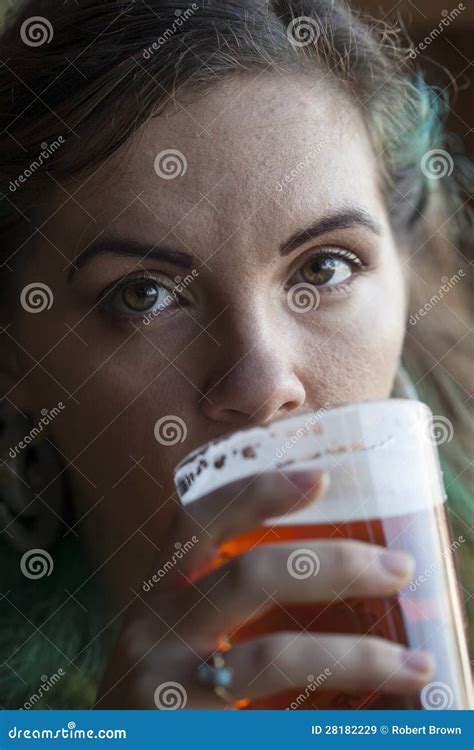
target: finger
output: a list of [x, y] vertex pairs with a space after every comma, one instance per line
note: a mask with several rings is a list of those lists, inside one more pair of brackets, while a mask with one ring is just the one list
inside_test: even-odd
[[[434, 660], [431, 654], [421, 651], [411, 651], [398, 644], [373, 636], [354, 636], [303, 634], [291, 632], [283, 632], [266, 636], [234, 647], [225, 654], [225, 664], [233, 670], [232, 693], [239, 699], [247, 698], [255, 699], [293, 688], [302, 690], [306, 687], [317, 704], [317, 691], [340, 689], [349, 692], [375, 690], [385, 693], [395, 693], [416, 692], [432, 679], [434, 670]], [[316, 682], [316, 691], [310, 687], [312, 682]]]
[[[181, 578], [181, 582], [198, 577], [204, 570], [209, 568], [216, 557], [220, 546], [224, 541], [258, 527], [268, 518], [277, 517], [294, 511], [313, 502], [323, 494], [329, 482], [327, 474], [316, 471], [293, 472], [286, 474], [279, 471], [270, 471], [233, 482], [181, 508], [164, 548], [156, 562], [156, 567], [159, 571], [167, 564], [171, 575], [167, 576], [162, 589], [175, 587]], [[180, 545], [180, 554], [176, 554], [176, 544]], [[170, 567], [169, 560], [176, 563]]]
[[300, 540], [293, 543], [284, 543], [257, 547], [235, 558], [227, 564], [200, 579], [177, 600], [177, 615], [183, 632], [201, 633], [204, 638], [214, 638], [216, 633], [231, 633], [239, 625], [261, 616], [276, 605], [305, 604], [358, 596], [371, 597], [388, 597], [400, 590], [409, 582], [414, 570], [414, 559], [406, 553], [354, 540]]

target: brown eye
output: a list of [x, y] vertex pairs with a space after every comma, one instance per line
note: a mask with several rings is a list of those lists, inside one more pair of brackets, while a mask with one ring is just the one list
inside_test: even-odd
[[138, 280], [140, 281], [131, 282], [122, 288], [121, 293], [122, 302], [127, 309], [133, 312], [137, 312], [141, 313], [148, 312], [155, 304], [159, 296], [159, 285], [152, 281]]
[[104, 295], [104, 305], [109, 311], [118, 313], [122, 316], [130, 317], [147, 315], [151, 313], [158, 315], [179, 303], [178, 296], [160, 281], [148, 277], [127, 279], [119, 286], [114, 286], [111, 291]]
[[312, 258], [303, 265], [300, 270], [301, 277], [304, 281], [316, 286], [334, 285], [342, 282], [349, 278], [352, 274], [355, 260], [347, 260], [331, 255], [320, 255]]

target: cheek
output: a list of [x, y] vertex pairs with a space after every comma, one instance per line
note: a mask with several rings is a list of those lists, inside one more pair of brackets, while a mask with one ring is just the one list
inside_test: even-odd
[[317, 405], [326, 402], [333, 404], [349, 401], [382, 399], [390, 396], [396, 371], [399, 365], [405, 332], [405, 289], [399, 265], [395, 263], [390, 271], [376, 278], [366, 279], [354, 297], [340, 314], [325, 320], [317, 335], [318, 344], [311, 356], [305, 378], [311, 399]]
[[50, 425], [50, 432], [64, 459], [73, 490], [74, 516], [78, 521], [75, 531], [86, 539], [97, 566], [113, 554], [110, 564], [104, 568], [104, 574], [112, 582], [129, 576], [133, 586], [156, 553], [152, 540], [160, 539], [172, 521], [177, 508], [173, 496], [172, 469], [188, 449], [185, 436], [174, 441], [173, 431], [175, 422], [167, 420], [161, 430], [161, 443], [155, 438], [155, 424], [160, 418], [185, 416], [191, 399], [189, 383], [169, 364], [176, 355], [157, 338], [163, 356], [137, 333], [125, 344], [126, 335], [116, 337], [95, 326], [77, 328], [80, 339], [72, 335], [65, 337], [59, 318], [46, 327], [47, 336], [25, 326], [21, 336], [25, 347], [44, 366], [35, 368], [29, 375], [28, 391], [39, 395], [35, 406], [39, 412], [45, 405], [50, 409], [61, 400], [66, 407]]
[[186, 330], [179, 336], [166, 334], [170, 327], [155, 328], [139, 325], [119, 328], [92, 316], [76, 327], [74, 333], [65, 334], [62, 313], [68, 322], [66, 309], [61, 311], [37, 332], [28, 320], [20, 334], [24, 347], [43, 366], [29, 369], [28, 393], [38, 394], [36, 408], [49, 407], [61, 399], [67, 406], [60, 418], [50, 426], [65, 457], [83, 471], [90, 483], [98, 487], [111, 487], [141, 456], [151, 456], [154, 478], [162, 472], [157, 451], [160, 447], [154, 436], [154, 425], [159, 418], [168, 414], [179, 416], [188, 412], [187, 393], [191, 387], [180, 373], [176, 363], [180, 350], [200, 331], [198, 327], [185, 321], [192, 330]]
[[173, 503], [172, 470], [188, 450], [188, 435], [194, 433], [190, 404], [192, 397], [191, 387], [179, 373], [171, 368], [156, 376], [167, 363], [157, 359], [155, 375], [138, 370], [129, 364], [128, 369], [109, 366], [105, 366], [76, 395], [80, 404], [71, 403], [54, 425], [54, 435], [65, 458], [70, 461], [78, 500], [84, 507], [80, 511], [80, 515], [97, 502], [97, 496], [104, 497], [100, 512], [109, 517], [110, 524], [124, 530], [133, 529], [155, 516], [159, 505], [167, 512], [168, 505]]
[[[81, 392], [81, 404], [70, 406], [68, 422], [56, 425], [57, 440], [65, 456], [71, 456], [72, 464], [69, 469], [73, 485], [74, 517], [80, 519], [74, 530], [85, 540], [95, 568], [100, 568], [100, 576], [114, 600], [123, 606], [129, 595], [148, 575], [157, 554], [157, 546], [166, 535], [178, 509], [172, 478], [172, 469], [188, 449], [184, 432], [182, 444], [179, 434], [180, 424], [173, 418], [176, 414], [176, 400], [163, 386], [163, 380], [148, 387], [138, 398], [134, 398], [141, 383], [130, 384], [128, 378], [108, 379], [105, 372], [90, 388]], [[160, 418], [165, 420], [164, 428], [155, 436], [155, 424]]]

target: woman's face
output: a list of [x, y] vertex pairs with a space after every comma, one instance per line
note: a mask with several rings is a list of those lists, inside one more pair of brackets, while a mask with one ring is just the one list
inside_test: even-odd
[[[39, 419], [43, 408], [66, 405], [48, 428], [67, 463], [74, 490], [75, 531], [87, 538], [95, 565], [118, 602], [124, 602], [148, 574], [176, 510], [171, 470], [184, 455], [203, 442], [242, 427], [351, 400], [382, 399], [390, 395], [404, 334], [405, 296], [402, 259], [391, 232], [379, 188], [377, 165], [360, 116], [347, 99], [321, 81], [264, 74], [221, 85], [205, 98], [180, 99], [174, 111], [148, 122], [125, 153], [117, 154], [87, 178], [62, 183], [48, 201], [29, 261], [22, 265], [19, 290], [34, 281], [48, 285], [55, 296], [51, 308], [35, 315], [20, 307], [12, 330], [17, 343], [17, 385], [10, 400]], [[168, 166], [156, 156], [169, 149], [179, 150], [177, 176], [162, 171]], [[178, 443], [166, 428], [167, 419], [180, 421]], [[182, 279], [181, 294], [171, 295], [177, 275]], [[161, 430], [155, 424], [165, 417]]]

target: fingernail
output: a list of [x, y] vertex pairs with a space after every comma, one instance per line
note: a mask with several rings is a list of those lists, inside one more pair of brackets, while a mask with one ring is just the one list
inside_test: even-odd
[[405, 577], [410, 574], [414, 566], [414, 560], [409, 554], [397, 551], [385, 551], [380, 554], [379, 559], [380, 563], [389, 573], [398, 577]]
[[434, 660], [432, 654], [428, 652], [414, 650], [416, 651], [406, 651], [402, 658], [403, 665], [412, 671], [419, 673], [430, 673], [434, 668]]
[[314, 470], [312, 471], [304, 470], [306, 471], [299, 471], [291, 472], [293, 471], [284, 472], [285, 475], [292, 484], [299, 490], [304, 493], [306, 493], [313, 489], [316, 485], [320, 486], [324, 483], [325, 488], [329, 480], [328, 473]]

